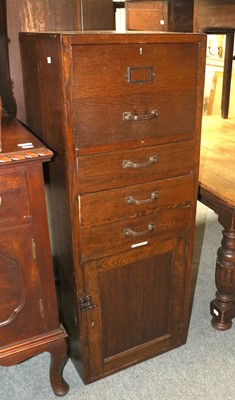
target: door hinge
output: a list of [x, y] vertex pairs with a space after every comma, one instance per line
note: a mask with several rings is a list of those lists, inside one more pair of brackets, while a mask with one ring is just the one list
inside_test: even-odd
[[35, 240], [33, 238], [31, 239], [32, 253], [33, 259], [36, 260], [36, 247]]
[[44, 318], [44, 304], [42, 299], [39, 299], [39, 307], [41, 318]]
[[90, 295], [86, 295], [88, 296], [85, 296], [85, 298], [80, 298], [80, 309], [82, 312], [97, 307], [97, 305], [93, 303], [92, 299]]

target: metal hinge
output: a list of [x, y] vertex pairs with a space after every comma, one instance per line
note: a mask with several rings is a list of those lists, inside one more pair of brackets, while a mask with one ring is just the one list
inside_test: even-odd
[[36, 260], [36, 246], [35, 241], [32, 237], [31, 243], [32, 247], [32, 255], [34, 260]]
[[92, 299], [90, 295], [86, 295], [88, 296], [85, 296], [85, 298], [80, 298], [80, 309], [82, 312], [97, 307], [97, 305], [93, 303]]
[[39, 299], [39, 308], [41, 317], [44, 318], [44, 304], [42, 299]]

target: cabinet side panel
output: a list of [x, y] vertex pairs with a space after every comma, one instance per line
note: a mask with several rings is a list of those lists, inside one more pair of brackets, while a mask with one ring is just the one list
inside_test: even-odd
[[[65, 82], [65, 75], [71, 76], [66, 59], [66, 44], [64, 44], [65, 52], [61, 51], [60, 35], [54, 34], [37, 34], [36, 57], [38, 66], [34, 70], [40, 86], [41, 103], [40, 108], [40, 117], [33, 126], [30, 117], [27, 122], [29, 128], [34, 128], [34, 132], [38, 134], [49, 148], [53, 151], [54, 157], [45, 170], [46, 190], [49, 219], [49, 227], [55, 273], [59, 280], [59, 294], [58, 299], [60, 310], [60, 316], [64, 326], [70, 338], [73, 357], [76, 361], [76, 365], [80, 369], [81, 354], [80, 349], [80, 324], [77, 303], [77, 296], [82, 297], [80, 293], [82, 285], [82, 279], [79, 271], [75, 272], [79, 257], [73, 256], [73, 238], [71, 230], [71, 218], [77, 219], [76, 210], [73, 205], [72, 184], [75, 169], [71, 128], [71, 114], [68, 103], [66, 103], [68, 86]], [[30, 42], [30, 46], [35, 45], [35, 39], [22, 35], [21, 44], [23, 48]], [[32, 105], [28, 102], [27, 111], [29, 115], [33, 106], [37, 107], [37, 93], [33, 93]], [[25, 97], [29, 96], [30, 85], [26, 81], [25, 90]], [[31, 73], [30, 80], [35, 79]], [[23, 55], [27, 58], [27, 52]]]
[[24, 89], [24, 95], [26, 110], [26, 116], [27, 124], [30, 128], [37, 136], [42, 137], [42, 126], [41, 103], [41, 91], [39, 77], [39, 73], [37, 63], [37, 50], [36, 45], [37, 41], [36, 36], [20, 36], [22, 72]]
[[33, 233], [36, 245], [36, 256], [39, 269], [39, 273], [44, 302], [44, 310], [45, 326], [47, 330], [57, 329], [58, 325], [58, 317], [56, 297], [52, 262], [48, 228], [47, 219], [47, 215], [45, 199], [44, 184], [42, 170], [42, 165], [38, 163], [26, 166], [28, 187], [30, 206], [32, 212], [33, 224]]

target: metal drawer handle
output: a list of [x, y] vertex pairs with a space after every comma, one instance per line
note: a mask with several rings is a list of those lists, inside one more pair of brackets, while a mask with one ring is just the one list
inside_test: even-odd
[[158, 192], [156, 191], [157, 192], [152, 192], [150, 198], [142, 200], [138, 200], [133, 197], [134, 196], [129, 196], [125, 198], [125, 203], [128, 204], [142, 205], [143, 204], [155, 202], [158, 197]]
[[135, 237], [138, 236], [142, 236], [153, 231], [154, 229], [154, 223], [150, 223], [149, 225], [148, 223], [147, 230], [138, 232], [133, 231], [132, 229], [128, 228], [124, 230], [124, 235], [127, 236], [131, 236]]
[[146, 114], [139, 114], [141, 115], [134, 114], [130, 112], [124, 112], [123, 115], [123, 120], [128, 120], [128, 121], [132, 120], [133, 121], [148, 120], [157, 118], [158, 114], [158, 110], [152, 110], [150, 113]]
[[122, 164], [123, 168], [138, 168], [150, 166], [154, 165], [157, 161], [157, 156], [151, 156], [147, 162], [139, 163], [135, 163], [130, 160], [124, 160]]

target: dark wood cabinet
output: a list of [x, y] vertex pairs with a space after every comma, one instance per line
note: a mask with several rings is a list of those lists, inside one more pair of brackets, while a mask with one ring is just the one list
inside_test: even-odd
[[205, 35], [128, 33], [124, 34], [101, 33], [63, 33], [21, 34], [20, 39], [28, 125], [54, 150], [56, 157], [49, 165], [51, 226], [54, 258], [60, 274], [62, 318], [69, 336], [71, 358], [86, 384], [121, 369], [174, 348], [185, 343], [188, 331], [191, 288], [191, 266], [196, 202], [197, 198], [200, 136], [205, 58]]
[[126, 29], [129, 30], [162, 31], [185, 32], [193, 32], [193, 0], [125, 0], [126, 16]]
[[0, 35], [1, 39], [0, 42], [0, 55], [1, 53], [0, 62], [0, 95], [3, 107], [8, 110], [8, 114], [15, 115], [16, 113], [15, 104], [12, 92], [12, 83], [10, 77], [9, 65], [8, 50], [8, 45], [9, 39], [7, 35], [7, 30], [6, 23], [7, 25], [6, 16], [6, 1], [0, 0]]
[[1, 52], [0, 65], [0, 97], [2, 94], [4, 106], [11, 115], [15, 115], [20, 121], [25, 122], [25, 107], [23, 95], [22, 73], [21, 69], [19, 43], [18, 34], [22, 31], [56, 31], [65, 30], [69, 31], [82, 30], [115, 30], [114, 8], [112, 0], [18, 0], [0, 0], [0, 29], [1, 37], [0, 48]]
[[0, 365], [7, 366], [18, 363], [41, 352], [47, 351], [51, 353], [51, 362], [50, 377], [53, 390], [58, 395], [63, 395], [67, 393], [68, 387], [61, 376], [64, 365], [67, 359], [66, 333], [59, 323], [55, 290], [47, 220], [42, 169], [42, 163], [51, 159], [52, 152], [44, 147], [36, 138], [14, 119], [4, 116], [2, 123], [2, 152], [0, 152], [0, 289], [1, 304], [0, 311]]

